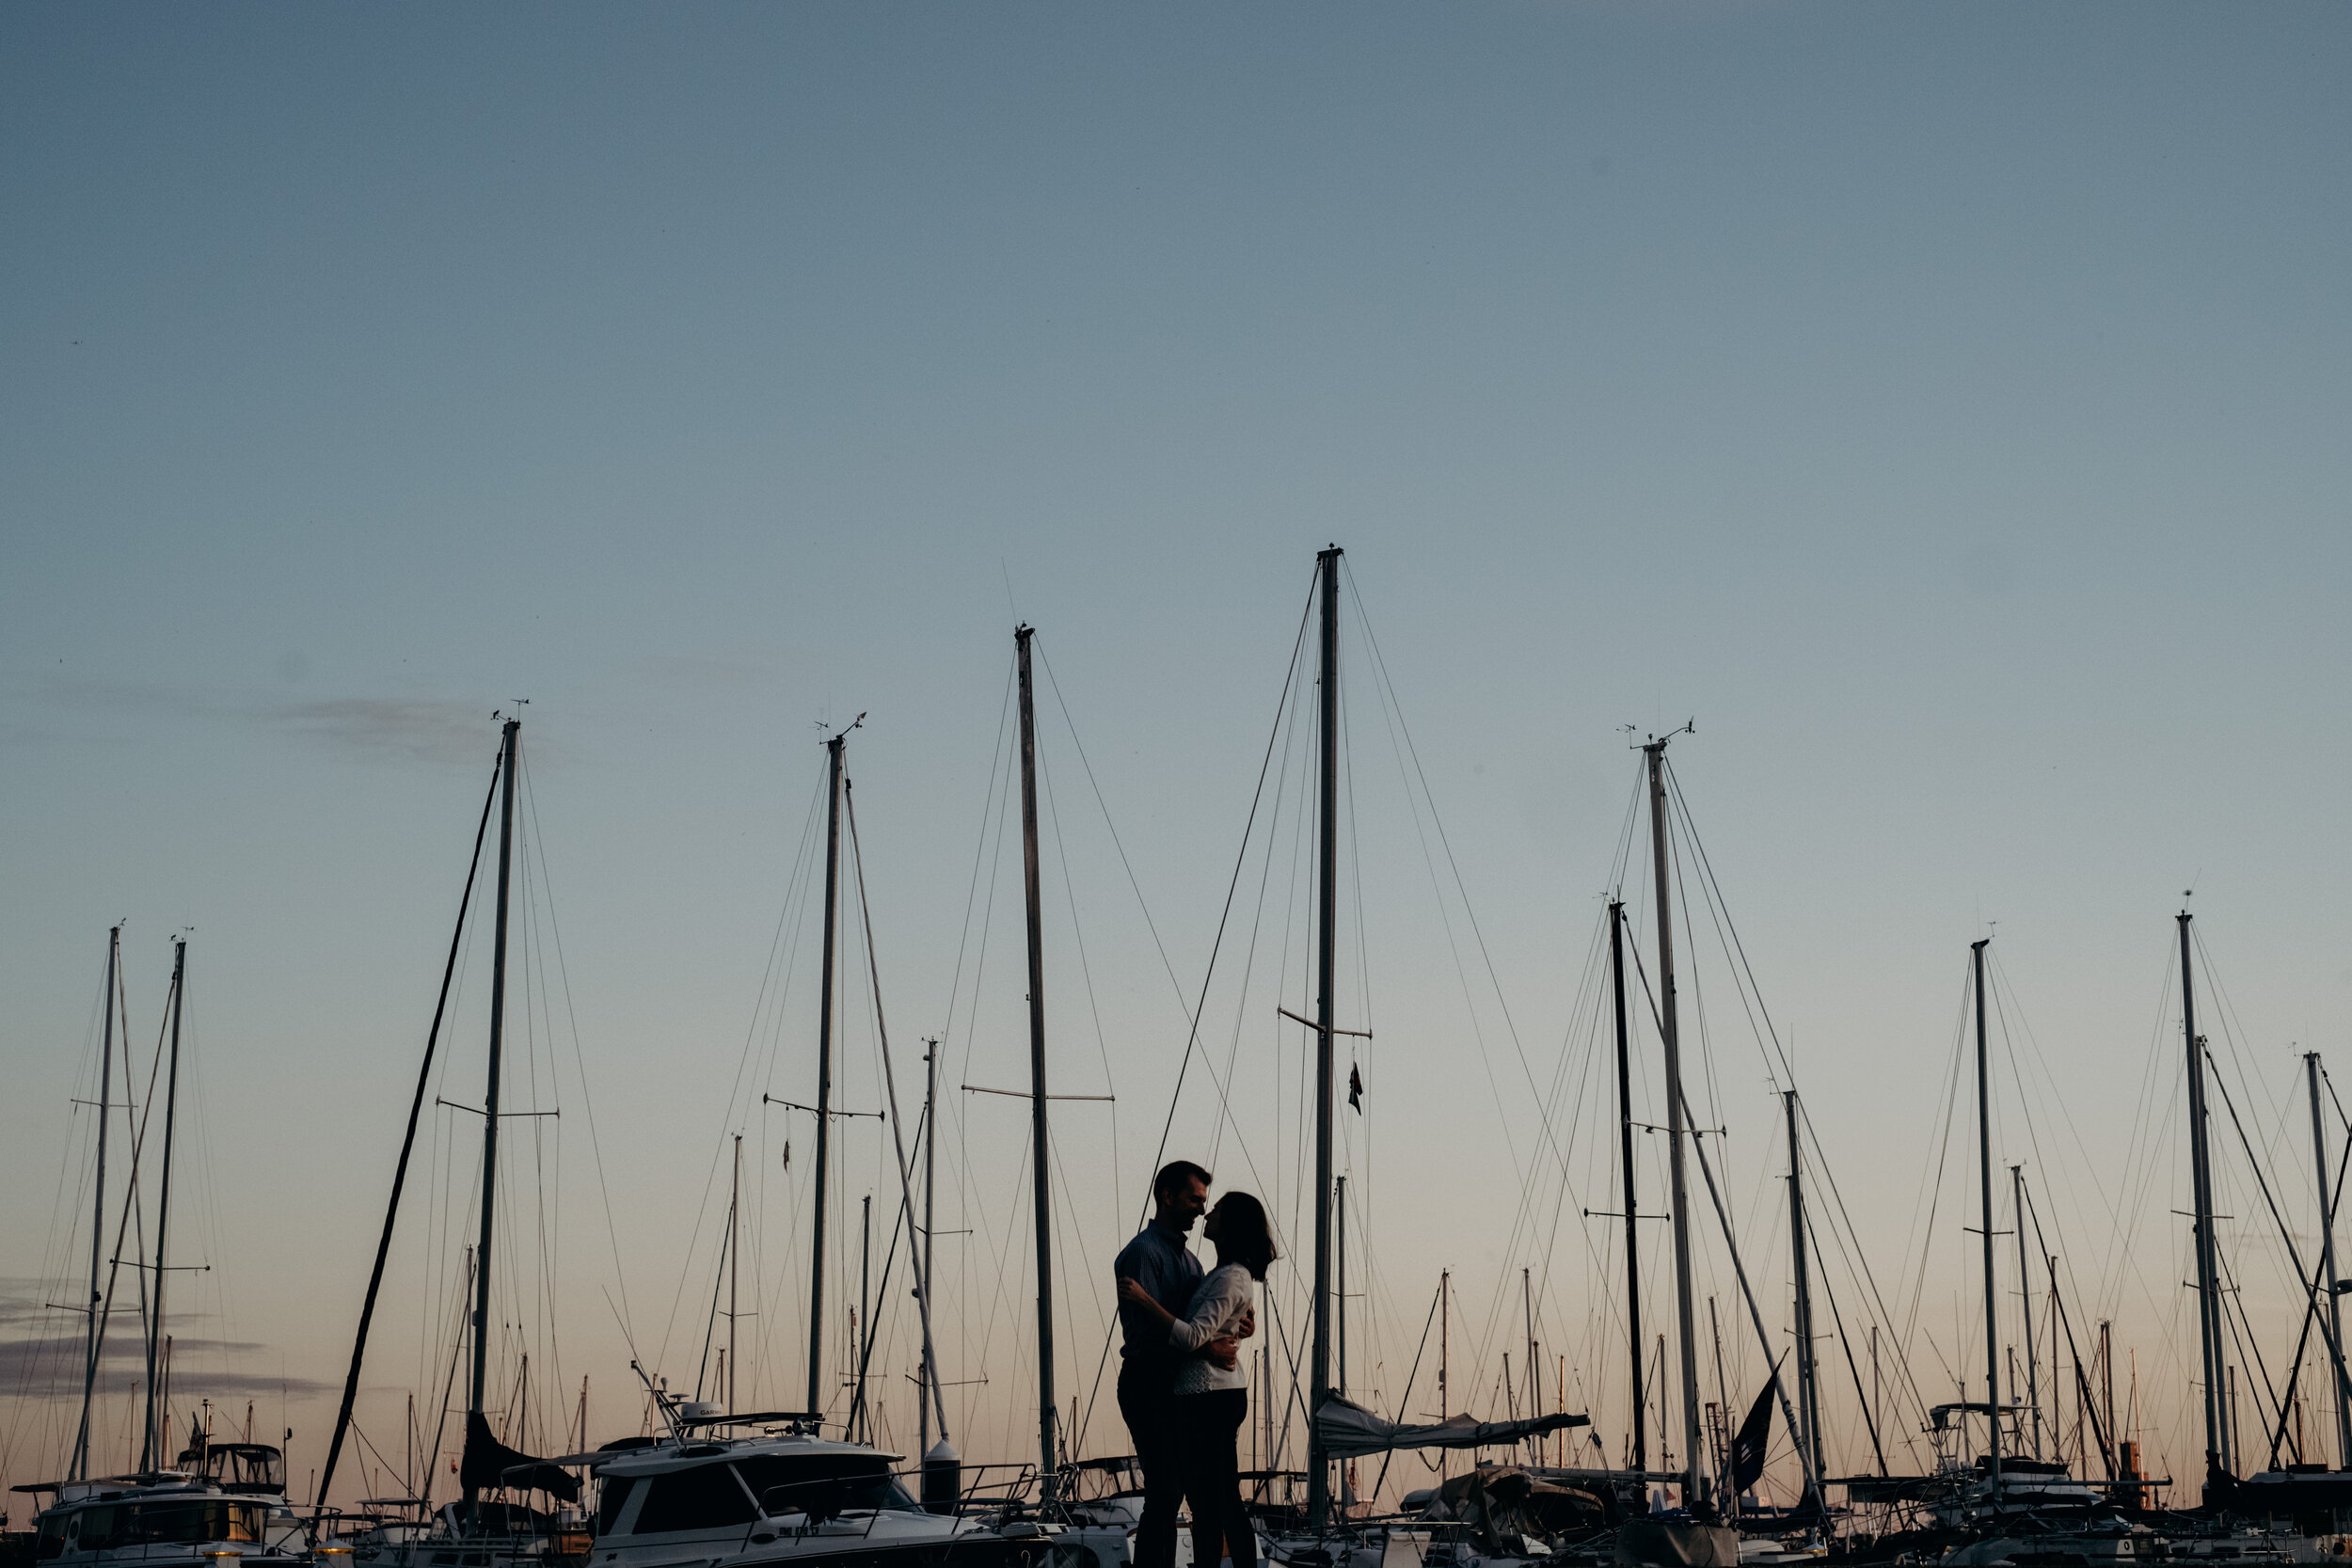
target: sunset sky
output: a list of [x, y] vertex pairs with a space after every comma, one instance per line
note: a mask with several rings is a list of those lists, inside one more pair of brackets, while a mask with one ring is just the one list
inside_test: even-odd
[[[495, 749], [495, 712], [529, 700], [501, 1259], [501, 1408], [532, 1356], [524, 1437], [563, 1449], [587, 1378], [590, 1443], [638, 1429], [632, 1354], [674, 1388], [708, 1378], [730, 1161], [743, 1138], [739, 1406], [803, 1396], [821, 739], [864, 714], [849, 752], [873, 925], [845, 945], [839, 1097], [882, 1102], [878, 976], [910, 1136], [929, 1036], [942, 1036], [940, 1336], [967, 1459], [1033, 1454], [1032, 1289], [1016, 815], [1004, 729], [1014, 625], [1039, 626], [1062, 1397], [1089, 1453], [1126, 1451], [1097, 1389], [1110, 1261], [1165, 1147], [1268, 1197], [1292, 1252], [1272, 1283], [1294, 1354], [1307, 1267], [1298, 1032], [1273, 1010], [1309, 1001], [1303, 723], [1277, 729], [1315, 552], [1345, 547], [1348, 765], [1341, 1010], [1373, 1032], [1345, 1118], [1353, 1388], [1383, 1408], [1434, 1411], [1431, 1365], [1411, 1370], [1440, 1270], [1452, 1270], [1454, 1407], [1503, 1414], [1503, 1353], [1524, 1386], [1519, 1270], [1532, 1270], [1546, 1399], [1590, 1410], [1613, 1459], [1626, 1429], [1613, 1073], [1589, 972], [1640, 753], [1628, 740], [1696, 721], [1671, 756], [1731, 926], [1719, 927], [1687, 853], [1691, 1086], [1775, 1353], [1788, 1342], [1784, 1054], [1899, 1346], [1929, 1400], [1952, 1397], [1984, 1346], [1976, 1318], [1972, 1099], [1947, 1129], [1969, 942], [1993, 936], [2003, 1011], [1994, 1156], [2041, 1194], [2078, 1333], [2109, 1317], [2136, 1356], [2140, 1433], [2157, 1475], [2193, 1478], [2175, 913], [2190, 905], [2221, 990], [2201, 1014], [2249, 1137], [2306, 1248], [2314, 1235], [2301, 1052], [2352, 1068], [2352, 17], [2339, 7], [21, 6], [0, 11], [0, 1482], [54, 1479], [72, 1435], [106, 930], [122, 936], [134, 1072], [149, 1070], [172, 942], [189, 933], [173, 1262], [174, 1406], [290, 1429], [297, 1490], [321, 1460]], [[406, 1396], [439, 1408], [465, 1264], [478, 1117], [429, 1106], [359, 1419], [374, 1452], [335, 1486], [397, 1488]], [[898, 1217], [882, 1123], [845, 1122], [827, 1307], [834, 1420], [866, 1196], [878, 1277]], [[2217, 1121], [2231, 1256], [2274, 1376], [2291, 1360], [2299, 1300], [2227, 1120]], [[488, 934], [467, 947], [433, 1093], [481, 1098]], [[914, 1442], [903, 1255], [875, 1351], [880, 1442]], [[1766, 1360], [1709, 1210], [1696, 1219], [1742, 1407]], [[135, 1310], [111, 1333], [102, 1465], [131, 1463]], [[1870, 1464], [1853, 1379], [1826, 1348], [1832, 1467]], [[1879, 1321], [1843, 1263], [1826, 1266], [1850, 1336]], [[1662, 1225], [1644, 1283], [1652, 1333], [1670, 1327]], [[1742, 1001], [1727, 955], [1743, 952], [1772, 1022]]]

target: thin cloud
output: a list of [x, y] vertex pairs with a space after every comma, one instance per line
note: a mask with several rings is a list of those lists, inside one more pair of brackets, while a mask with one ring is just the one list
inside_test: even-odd
[[[250, 1373], [219, 1364], [226, 1359], [260, 1359], [269, 1355], [269, 1346], [260, 1343], [172, 1337], [172, 1382], [175, 1397], [218, 1397], [307, 1396], [333, 1392], [341, 1386], [313, 1379]], [[67, 1334], [0, 1338], [0, 1378], [16, 1397], [35, 1402], [81, 1399], [84, 1344], [78, 1323]], [[103, 1395], [131, 1394], [144, 1387], [146, 1348], [135, 1318], [112, 1328], [102, 1354], [96, 1390]]]
[[295, 702], [256, 702], [216, 699], [179, 686], [61, 673], [36, 673], [10, 680], [8, 707], [17, 710], [1, 727], [16, 741], [84, 741], [113, 736], [122, 720], [135, 722], [143, 731], [172, 721], [259, 726], [323, 745], [343, 754], [373, 762], [486, 763], [499, 746], [492, 704], [443, 698], [351, 696]]
[[339, 750], [369, 758], [449, 763], [487, 761], [498, 749], [489, 711], [477, 703], [462, 704], [452, 700], [354, 697], [274, 705], [257, 710], [258, 718], [282, 731], [320, 740]]

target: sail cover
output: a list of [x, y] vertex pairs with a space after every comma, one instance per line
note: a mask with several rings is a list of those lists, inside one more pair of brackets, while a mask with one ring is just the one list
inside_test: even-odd
[[461, 1462], [461, 1484], [469, 1490], [485, 1490], [503, 1487], [544, 1490], [568, 1502], [578, 1499], [579, 1481], [559, 1466], [506, 1447], [493, 1434], [485, 1417], [477, 1411], [468, 1415], [466, 1442]]
[[1347, 1458], [1403, 1449], [1442, 1448], [1458, 1449], [1503, 1445], [1589, 1423], [1589, 1415], [1559, 1414], [1522, 1420], [1480, 1423], [1460, 1413], [1437, 1423], [1411, 1425], [1395, 1423], [1337, 1394], [1329, 1394], [1315, 1416], [1316, 1435], [1326, 1453], [1334, 1458]]

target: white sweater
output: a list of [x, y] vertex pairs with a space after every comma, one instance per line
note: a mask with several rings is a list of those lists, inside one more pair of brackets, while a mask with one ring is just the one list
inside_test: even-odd
[[1168, 1342], [1184, 1355], [1174, 1378], [1173, 1393], [1179, 1396], [1248, 1387], [1247, 1374], [1238, 1365], [1229, 1370], [1198, 1352], [1213, 1340], [1233, 1333], [1254, 1302], [1254, 1280], [1245, 1265], [1229, 1262], [1209, 1273], [1198, 1286], [1188, 1305], [1186, 1316], [1171, 1323]]

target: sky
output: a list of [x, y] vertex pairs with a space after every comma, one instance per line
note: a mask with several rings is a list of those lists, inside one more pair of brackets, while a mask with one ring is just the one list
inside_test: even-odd
[[[2301, 1052], [2340, 1059], [2351, 986], [2344, 700], [2352, 110], [2340, 8], [1496, 4], [1472, 8], [20, 6], [0, 14], [0, 1472], [49, 1479], [72, 1435], [56, 1354], [80, 1300], [107, 929], [122, 921], [135, 1074], [149, 1070], [173, 940], [189, 940], [183, 1244], [208, 1272], [166, 1277], [187, 1299], [174, 1402], [293, 1432], [296, 1481], [319, 1465], [504, 712], [523, 715], [530, 983], [500, 1351], [534, 1443], [591, 1380], [587, 1441], [636, 1429], [632, 1354], [678, 1389], [710, 1373], [732, 1137], [745, 1137], [739, 1402], [797, 1408], [815, 1085], [811, 813], [821, 741], [863, 714], [848, 743], [874, 926], [850, 933], [839, 1083], [845, 1102], [884, 1100], [874, 991], [908, 1108], [940, 1034], [943, 1214], [935, 1227], [951, 1426], [968, 1459], [1018, 1461], [1033, 1447], [1018, 863], [1003, 848], [1010, 630], [1038, 626], [1047, 771], [1046, 992], [1059, 1107], [1059, 1389], [1097, 1388], [1108, 1261], [1155, 1149], [1266, 1192], [1295, 1243], [1300, 1203], [1299, 1041], [1272, 1010], [1308, 996], [1299, 774], [1307, 731], [1276, 721], [1316, 551], [1345, 548], [1351, 806], [1342, 1006], [1368, 1083], [1342, 1151], [1356, 1184], [1357, 1389], [1429, 1409], [1431, 1373], [1412, 1369], [1441, 1270], [1454, 1271], [1453, 1398], [1484, 1414], [1532, 1271], [1549, 1397], [1588, 1407], [1621, 1458], [1627, 1402], [1611, 1224], [1613, 1073], [1589, 969], [1603, 899], [1621, 881], [1638, 919], [1644, 863], [1620, 859], [1640, 756], [1628, 740], [1687, 721], [1670, 754], [1835, 1184], [1890, 1305], [1884, 1332], [1934, 1391], [1979, 1360], [1966, 1106], [1947, 1129], [1969, 942], [1993, 935], [2003, 998], [1996, 1163], [2045, 1173], [2075, 1296], [2137, 1357], [2139, 1423], [2159, 1473], [2193, 1475], [2174, 918], [2185, 892], [2224, 992], [2215, 1048], [2308, 1251], [2314, 1201]], [[396, 1473], [406, 1393], [435, 1408], [462, 1284], [478, 1124], [431, 1106], [363, 1391], [362, 1429]], [[1778, 1102], [1784, 1074], [1708, 923], [1686, 960], [1706, 1000], [1705, 1121], [1724, 1128], [1724, 1176], [1768, 1338], [1789, 1323]], [[2224, 1205], [2266, 1375], [2284, 1376], [2300, 1303], [2233, 1132]], [[898, 1213], [888, 1123], [848, 1120], [835, 1186], [828, 1307], [848, 1288], [859, 1199]], [[488, 933], [467, 942], [435, 1096], [479, 1103]], [[1721, 1232], [1695, 1214], [1743, 1407], [1767, 1358], [1741, 1316]], [[881, 1314], [883, 1441], [907, 1449], [906, 1315]], [[1834, 1469], [1867, 1465], [1866, 1370], [1827, 1394]], [[108, 1443], [127, 1434], [137, 1354], [111, 1353]], [[1120, 1451], [1109, 1403], [1080, 1415], [1084, 1452]]]

